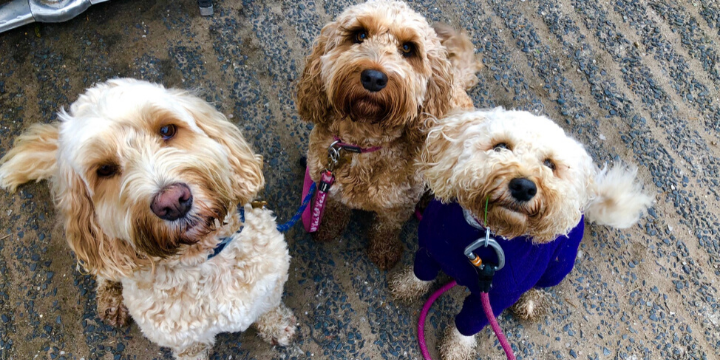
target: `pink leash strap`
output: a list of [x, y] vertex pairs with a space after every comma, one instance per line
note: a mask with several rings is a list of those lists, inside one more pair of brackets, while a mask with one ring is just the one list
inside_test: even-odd
[[[312, 206], [307, 206], [302, 215], [302, 220], [306, 231], [312, 233], [318, 230], [324, 211], [326, 203], [326, 198], [329, 190], [334, 181], [334, 176], [331, 171], [325, 170], [322, 174]], [[309, 171], [306, 167], [306, 172], [303, 189], [303, 199], [307, 194], [312, 184], [312, 180], [309, 175]]]
[[[425, 303], [422, 309], [418, 322], [418, 341], [424, 360], [432, 360], [425, 340], [424, 331], [424, 326], [428, 312], [433, 304], [441, 295], [457, 285], [456, 281], [454, 280], [446, 284], [432, 294]], [[493, 313], [489, 299], [488, 293], [480, 293], [483, 310], [505, 353], [508, 360], [517, 360], [508, 341], [501, 329]]]
[[[303, 212], [301, 218], [306, 232], [310, 232], [310, 226], [312, 219], [312, 210], [314, 207], [314, 201], [311, 201], [310, 206], [307, 206]], [[313, 182], [309, 174], [309, 168], [306, 167], [302, 196], [303, 200], [307, 196], [313, 183]]]
[[442, 294], [446, 292], [452, 288], [457, 284], [455, 280], [451, 281], [440, 288], [440, 289], [433, 293], [425, 303], [422, 309], [418, 323], [418, 340], [422, 355], [425, 360], [432, 360], [428, 349], [425, 341], [424, 328], [426, 317], [429, 311], [433, 304]]
[[511, 346], [508, 341], [498, 323], [497, 320], [492, 311], [488, 293], [482, 292], [484, 293], [480, 293], [481, 301], [484, 312], [491, 325], [492, 329], [496, 335], [502, 347], [506, 354], [508, 360], [517, 360], [513, 353]]

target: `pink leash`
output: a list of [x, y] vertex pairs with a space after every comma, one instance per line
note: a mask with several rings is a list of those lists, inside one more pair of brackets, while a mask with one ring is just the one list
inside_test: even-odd
[[[425, 303], [422, 309], [418, 323], [418, 340], [424, 360], [432, 360], [427, 347], [424, 334], [424, 326], [427, 314], [433, 304], [441, 295], [457, 285], [456, 281], [452, 280], [433, 293]], [[516, 360], [509, 343], [502, 331], [492, 311], [488, 294], [484, 292], [480, 293], [482, 306], [485, 314], [502, 347], [506, 354], [508, 360]]]
[[[338, 136], [333, 136], [334, 142], [330, 145], [328, 162], [329, 169], [327, 169], [321, 174], [321, 178], [311, 206], [306, 207], [302, 214], [301, 218], [306, 232], [312, 233], [318, 230], [324, 211], [327, 195], [335, 180], [333, 171], [334, 163], [336, 163], [341, 150], [353, 153], [367, 153], [376, 151], [382, 149], [379, 146], [364, 148], [355, 145], [344, 143]], [[304, 199], [308, 194], [313, 183], [309, 173], [309, 169], [307, 166], [304, 181], [302, 198]], [[334, 154], [335, 158], [330, 154]]]

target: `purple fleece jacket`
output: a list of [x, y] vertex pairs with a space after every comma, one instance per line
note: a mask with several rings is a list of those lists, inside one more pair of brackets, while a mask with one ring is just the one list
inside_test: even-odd
[[[474, 228], [465, 221], [462, 208], [457, 203], [445, 204], [434, 199], [426, 209], [419, 227], [419, 248], [416, 254], [414, 265], [414, 273], [420, 280], [429, 281], [435, 279], [440, 270], [456, 280], [458, 284], [467, 287], [471, 293], [465, 300], [461, 311], [454, 319], [460, 333], [467, 336], [473, 335], [483, 329], [488, 323], [481, 306], [477, 273], [463, 253], [466, 246], [485, 235], [485, 231]], [[489, 295], [494, 314], [498, 316], [501, 312], [515, 303], [521, 295], [534, 287], [549, 287], [557, 285], [572, 270], [584, 229], [583, 217], [567, 236], [561, 236], [548, 243], [542, 244], [533, 244], [527, 237], [519, 237], [508, 240], [500, 237], [495, 238], [504, 251], [506, 260], [505, 267], [495, 273]], [[482, 258], [484, 263], [497, 263], [495, 252], [490, 248], [480, 248], [474, 253]]]

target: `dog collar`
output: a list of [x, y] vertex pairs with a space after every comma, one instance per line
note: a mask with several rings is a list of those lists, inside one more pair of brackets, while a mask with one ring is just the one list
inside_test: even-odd
[[[241, 226], [235, 233], [230, 236], [221, 238], [220, 241], [213, 250], [213, 253], [208, 256], [207, 260], [209, 260], [217, 255], [238, 235], [242, 232], [244, 226]], [[244, 208], [241, 203], [237, 208], [241, 222], [245, 223]]]
[[349, 144], [344, 142], [337, 136], [333, 136], [334, 142], [331, 146], [343, 149], [350, 152], [359, 153], [367, 153], [377, 151], [383, 148], [379, 146], [365, 148], [352, 144]]

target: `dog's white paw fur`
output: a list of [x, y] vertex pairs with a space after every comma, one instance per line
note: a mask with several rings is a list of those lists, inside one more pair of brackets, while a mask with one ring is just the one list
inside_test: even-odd
[[474, 360], [477, 356], [477, 346], [475, 336], [467, 336], [463, 335], [459, 332], [454, 324], [453, 324], [446, 329], [446, 330], [439, 349], [442, 360]]
[[546, 314], [550, 304], [545, 291], [538, 289], [532, 289], [523, 294], [520, 298], [510, 309], [517, 318], [524, 320], [535, 321]]
[[388, 286], [391, 294], [394, 299], [402, 301], [411, 301], [416, 299], [428, 292], [433, 282], [434, 281], [425, 281], [421, 280], [416, 277], [412, 266], [408, 266], [392, 275], [388, 281]]
[[196, 343], [180, 351], [173, 351], [173, 357], [177, 360], [209, 360], [210, 350], [212, 345], [201, 343]]
[[264, 341], [273, 345], [288, 346], [292, 341], [295, 335], [297, 320], [292, 311], [288, 307], [281, 303], [281, 304], [260, 317], [255, 324], [258, 334]]

